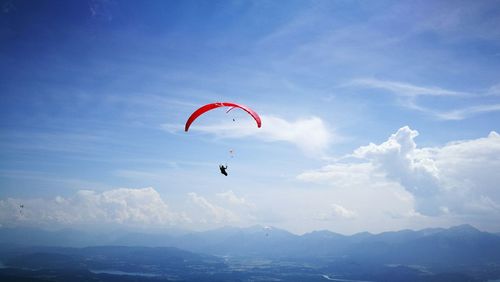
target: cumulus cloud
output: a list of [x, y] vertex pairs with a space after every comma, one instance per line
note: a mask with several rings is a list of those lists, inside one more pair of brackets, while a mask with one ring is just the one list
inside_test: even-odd
[[79, 190], [72, 196], [65, 197], [59, 196], [50, 199], [36, 198], [9, 198], [0, 200], [0, 226], [33, 226], [45, 228], [88, 227], [117, 226], [135, 228], [159, 229], [173, 226], [187, 228], [212, 228], [220, 224], [234, 224], [246, 220], [253, 220], [250, 214], [256, 206], [244, 198], [238, 196], [231, 190], [216, 194], [214, 198], [220, 200], [215, 202], [210, 199], [193, 192], [186, 194], [188, 201], [183, 204], [177, 205], [174, 211], [153, 187], [138, 189], [121, 188], [100, 192], [89, 190]]
[[[190, 131], [214, 135], [219, 138], [236, 138], [253, 137], [266, 142], [288, 142], [293, 144], [299, 148], [307, 154], [320, 155], [327, 149], [332, 140], [333, 136], [321, 118], [315, 116], [311, 117], [298, 119], [294, 121], [287, 120], [271, 115], [261, 115], [262, 124], [262, 128], [257, 128], [254, 121], [250, 119], [244, 119], [238, 120], [238, 123], [230, 122], [219, 122], [206, 125], [202, 122], [191, 127]], [[168, 124], [164, 124], [163, 128], [170, 132], [175, 129], [179, 130], [180, 126]]]
[[498, 183], [500, 183], [500, 176], [498, 172], [500, 169], [500, 135], [495, 132], [491, 132], [487, 137], [470, 140], [457, 141], [448, 144], [441, 148], [430, 148], [422, 150], [424, 153], [435, 159], [436, 166], [439, 168], [444, 188], [451, 193], [456, 193], [464, 196], [457, 199], [456, 207], [467, 211], [471, 210], [478, 211], [495, 211], [500, 214], [500, 190], [498, 190]]
[[[500, 157], [500, 135], [492, 131], [487, 137], [470, 140], [452, 142], [440, 147], [418, 148], [415, 139], [420, 133], [406, 126], [401, 128], [384, 142], [380, 144], [370, 144], [354, 150], [351, 160], [343, 163], [335, 163], [316, 170], [305, 172], [297, 176], [300, 180], [317, 183], [327, 183], [332, 186], [339, 189], [352, 186], [351, 180], [361, 185], [365, 185], [374, 189], [386, 186], [392, 186], [394, 190], [399, 186], [411, 195], [415, 211], [425, 216], [453, 215], [465, 218], [472, 216], [481, 218], [486, 221], [500, 216], [500, 192], [497, 188], [500, 181]], [[402, 195], [402, 201], [407, 196]]]
[[[152, 188], [132, 189], [120, 188], [99, 193], [89, 190], [81, 190], [71, 197], [64, 197], [58, 196], [52, 199], [16, 199], [10, 198], [0, 201], [0, 223], [5, 226], [21, 224], [48, 227], [73, 225], [106, 224], [116, 224], [141, 227], [146, 226], [164, 226], [177, 223], [186, 220], [185, 216], [172, 212], [156, 190]], [[24, 206], [21, 212], [19, 207], [20, 203]]]
[[380, 170], [386, 174], [388, 178], [397, 181], [408, 191], [416, 197], [416, 209], [424, 214], [433, 215], [440, 213], [440, 207], [435, 204], [436, 198], [440, 192], [440, 188], [438, 174], [438, 170], [433, 159], [423, 154], [419, 154], [414, 138], [419, 134], [416, 130], [412, 130], [407, 126], [399, 129], [396, 133], [391, 135], [387, 141], [379, 145], [371, 144], [361, 147], [354, 151], [353, 156], [362, 159], [368, 160]]
[[193, 192], [188, 193], [189, 199], [194, 205], [198, 207], [201, 211], [196, 218], [202, 223], [217, 223], [215, 224], [224, 223], [230, 223], [239, 221], [239, 217], [231, 211], [222, 207], [212, 203], [205, 198]]

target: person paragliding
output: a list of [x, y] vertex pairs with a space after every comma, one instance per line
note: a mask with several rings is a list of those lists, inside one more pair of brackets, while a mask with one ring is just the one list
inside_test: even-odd
[[[209, 111], [222, 107], [230, 107], [226, 112], [227, 113], [233, 109], [238, 108], [244, 111], [250, 115], [254, 119], [259, 129], [261, 126], [261, 119], [259, 115], [254, 111], [246, 106], [239, 104], [228, 102], [215, 102], [202, 106], [192, 113], [186, 122], [185, 127], [185, 132], [189, 132], [188, 131], [191, 125], [198, 117]], [[221, 164], [219, 167], [221, 174], [228, 176], [227, 169], [227, 161], [225, 166]], [[234, 155], [232, 148], [229, 152], [231, 159]], [[235, 120], [233, 117], [233, 123]]]
[[220, 165], [219, 166], [221, 174], [226, 175], [224, 176], [228, 176], [228, 174], [226, 170], [228, 168], [227, 164], [226, 166]]

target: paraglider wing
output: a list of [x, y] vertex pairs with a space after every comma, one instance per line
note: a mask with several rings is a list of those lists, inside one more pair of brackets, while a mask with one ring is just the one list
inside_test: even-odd
[[239, 108], [245, 111], [253, 117], [256, 122], [258, 127], [260, 128], [261, 126], [261, 120], [259, 116], [256, 112], [249, 108], [243, 105], [227, 102], [215, 102], [217, 103], [213, 103], [205, 105], [201, 107], [191, 114], [191, 115], [188, 119], [185, 125], [185, 131], [187, 132], [191, 124], [201, 115], [208, 111], [221, 107], [231, 107], [228, 111], [234, 108]]

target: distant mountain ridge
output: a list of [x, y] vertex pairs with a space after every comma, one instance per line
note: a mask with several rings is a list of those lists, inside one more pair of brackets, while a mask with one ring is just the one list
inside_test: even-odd
[[446, 229], [442, 228], [425, 229], [416, 231], [404, 230], [373, 234], [365, 232], [348, 236], [325, 230], [296, 235], [282, 229], [257, 226], [245, 228], [227, 227], [201, 232], [195, 232], [179, 235], [134, 233], [130, 232], [119, 234], [98, 235], [71, 230], [48, 231], [33, 229], [0, 229], [0, 244], [81, 247], [85, 246], [106, 245], [159, 247], [174, 247], [193, 252], [222, 256], [260, 257], [275, 258], [326, 258], [350, 258], [358, 260], [391, 263], [415, 263], [429, 262], [438, 263], [445, 261], [454, 264], [488, 261], [500, 261], [500, 236], [492, 233], [482, 232], [470, 225], [461, 225]]
[[[254, 261], [259, 263], [267, 261], [279, 269], [276, 273], [289, 269], [290, 263], [307, 272], [315, 269], [362, 280], [369, 280], [375, 277], [383, 277], [372, 281], [391, 281], [386, 278], [392, 275], [403, 275], [401, 279], [393, 277], [392, 281], [428, 281], [419, 279], [434, 277], [430, 281], [450, 281], [448, 276], [440, 277], [441, 274], [465, 273], [480, 280], [468, 280], [467, 276], [454, 281], [486, 281], [491, 278], [500, 277], [500, 235], [481, 231], [469, 225], [462, 225], [449, 228], [437, 228], [418, 230], [404, 230], [374, 234], [364, 232], [348, 236], [324, 230], [298, 235], [276, 228], [265, 228], [261, 226], [254, 226], [247, 228], [227, 227], [201, 232], [166, 234], [150, 234], [134, 232], [114, 232], [107, 234], [94, 234], [72, 230], [47, 231], [34, 229], [0, 229], [0, 261], [4, 261], [13, 266], [35, 268], [42, 265], [48, 268], [63, 265], [84, 265], [87, 269], [93, 267], [116, 269], [120, 271], [131, 270], [139, 273], [151, 271], [150, 266], [155, 265], [156, 273], [164, 269], [189, 273], [201, 268], [225, 275], [240, 267], [239, 261], [249, 262], [245, 267], [252, 266]], [[151, 258], [163, 258], [170, 263], [164, 264], [160, 261], [151, 261]], [[408, 275], [415, 276], [417, 280], [408, 280]], [[259, 273], [258, 264], [253, 269]], [[176, 261], [184, 261], [184, 264], [176, 264]], [[43, 265], [45, 261], [50, 262], [47, 266]], [[67, 247], [80, 247], [77, 250]], [[88, 258], [96, 265], [90, 264]]]

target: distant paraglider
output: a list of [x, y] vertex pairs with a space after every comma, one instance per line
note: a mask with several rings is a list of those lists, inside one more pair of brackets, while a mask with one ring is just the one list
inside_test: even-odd
[[262, 229], [264, 229], [265, 235], [267, 237], [268, 237], [270, 232], [272, 228], [268, 226], [266, 226]]
[[228, 168], [227, 164], [226, 166], [220, 165], [219, 164], [219, 168], [221, 172], [221, 174], [222, 174], [226, 176], [228, 176], [228, 174], [226, 170]]

